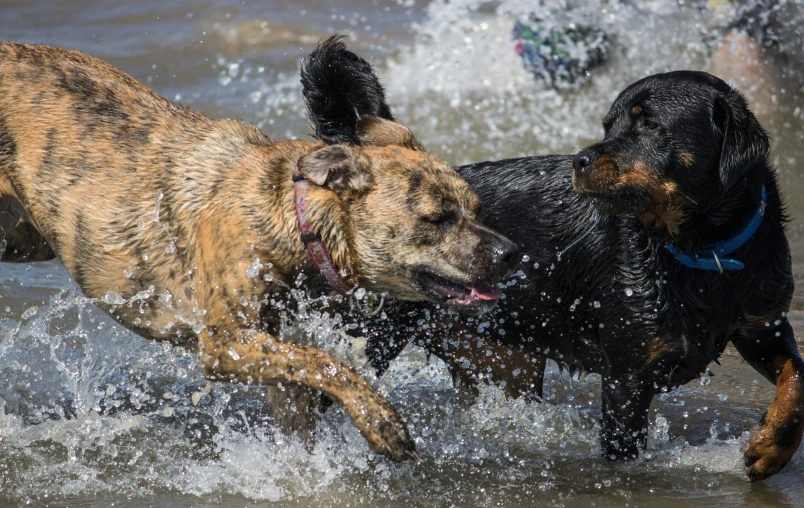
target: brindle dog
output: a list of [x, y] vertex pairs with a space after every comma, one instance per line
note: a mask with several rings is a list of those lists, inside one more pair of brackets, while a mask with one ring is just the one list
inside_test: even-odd
[[[398, 461], [415, 454], [414, 444], [395, 408], [349, 365], [314, 347], [277, 339], [278, 316], [267, 302], [290, 289], [302, 272], [310, 295], [326, 294], [329, 288], [304, 249], [294, 199], [294, 167], [306, 179], [308, 219], [351, 284], [406, 300], [428, 300], [480, 313], [501, 296], [494, 285], [518, 260], [516, 245], [478, 222], [479, 199], [451, 167], [422, 151], [409, 129], [390, 121], [364, 116], [355, 123], [361, 145], [315, 143], [298, 140], [275, 142], [253, 127], [231, 120], [214, 120], [158, 96], [113, 66], [81, 53], [52, 47], [1, 43], [0, 48], [0, 217], [4, 239], [3, 261], [18, 262], [59, 258], [83, 292], [124, 326], [147, 338], [199, 345], [204, 374], [214, 380], [248, 383], [297, 384], [317, 389], [342, 406], [375, 451]], [[111, 303], [145, 291], [146, 299], [132, 308]]]

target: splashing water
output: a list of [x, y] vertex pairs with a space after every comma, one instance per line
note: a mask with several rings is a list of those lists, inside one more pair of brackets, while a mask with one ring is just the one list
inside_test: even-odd
[[[648, 448], [634, 464], [611, 464], [598, 457], [599, 375], [570, 380], [554, 367], [548, 368], [544, 403], [506, 399], [498, 388], [484, 385], [477, 397], [455, 390], [443, 363], [410, 346], [380, 380], [367, 367], [360, 342], [341, 333], [356, 318], [341, 316], [323, 301], [309, 300], [301, 287], [292, 291], [299, 310], [284, 321], [280, 335], [321, 347], [356, 366], [394, 404], [409, 423], [423, 462], [394, 464], [372, 454], [358, 431], [337, 406], [322, 414], [313, 445], [300, 435], [284, 435], [275, 428], [272, 390], [289, 395], [294, 388], [258, 388], [205, 382], [195, 351], [147, 341], [121, 328], [82, 297], [57, 264], [0, 265], [4, 313], [0, 332], [0, 505], [52, 501], [107, 504], [125, 497], [151, 505], [197, 505], [201, 498], [236, 507], [254, 499], [284, 505], [312, 504], [337, 506], [390, 504], [608, 506], [640, 506], [668, 498], [746, 507], [753, 501], [742, 472], [741, 446], [772, 397], [772, 388], [728, 349], [710, 384], [691, 384], [655, 398]], [[247, 118], [278, 140], [307, 134], [296, 63], [318, 39], [335, 30], [366, 30], [355, 38], [355, 49], [370, 58], [387, 86], [395, 115], [435, 154], [455, 164], [523, 155], [569, 152], [601, 136], [600, 119], [621, 88], [643, 75], [679, 68], [707, 68], [710, 43], [723, 19], [666, 2], [608, 3], [436, 0], [420, 10], [402, 1], [385, 20], [382, 8], [361, 4], [361, 12], [351, 15], [352, 4], [337, 1], [324, 7], [302, 1], [291, 22], [279, 23], [260, 8], [214, 2], [205, 14], [193, 3], [171, 8], [147, 1], [162, 20], [149, 26], [160, 38], [133, 36], [119, 53], [142, 52], [132, 64], [110, 51], [109, 58], [167, 96], [213, 115]], [[572, 90], [548, 90], [524, 68], [510, 38], [513, 22], [527, 17], [536, 5], [549, 20], [566, 16], [603, 29], [617, 41], [607, 63]], [[795, 87], [776, 95], [778, 115], [765, 122], [777, 143], [781, 179], [795, 186], [804, 114], [792, 98]], [[796, 505], [804, 460], [799, 452], [783, 473], [763, 486], [779, 504]], [[97, 21], [97, 30], [111, 41], [126, 21], [125, 16]], [[504, 333], [506, 316], [491, 315], [478, 324], [479, 333]], [[54, 28], [43, 24], [32, 36], [6, 29], [9, 38], [39, 42]], [[804, 235], [793, 223], [790, 240], [794, 253], [804, 252]], [[247, 276], [268, 276], [270, 268], [251, 265]], [[798, 330], [803, 323], [801, 304], [789, 316]], [[153, 215], [142, 220], [159, 220], [159, 196], [154, 196]], [[202, 69], [206, 76], [189, 78], [180, 70]], [[103, 56], [104, 43], [82, 48]], [[130, 304], [118, 295], [106, 295], [114, 305]], [[792, 212], [800, 215], [803, 206], [793, 199]], [[119, 12], [91, 5], [92, 12]], [[171, 73], [168, 62], [183, 62]]]
[[[454, 390], [444, 364], [432, 358], [429, 362], [417, 348], [409, 349], [376, 384], [408, 420], [424, 460], [417, 464], [392, 464], [372, 454], [352, 423], [337, 407], [329, 408], [320, 422], [311, 453], [305, 439], [276, 432], [263, 389], [221, 384], [205, 384], [195, 352], [147, 341], [119, 327], [72, 286], [57, 291], [34, 316], [0, 321], [0, 377], [7, 381], [0, 388], [0, 434], [3, 444], [0, 460], [4, 493], [14, 499], [40, 498], [42, 484], [56, 496], [157, 496], [166, 490], [199, 496], [226, 493], [258, 500], [289, 502], [314, 497], [325, 504], [345, 504], [355, 490], [372, 503], [395, 499], [431, 499], [473, 505], [496, 500], [513, 485], [529, 485], [519, 499], [580, 499], [604, 487], [620, 501], [635, 481], [695, 473], [703, 483], [713, 473], [724, 486], [741, 482], [741, 447], [756, 411], [734, 408], [714, 392], [725, 387], [686, 387], [662, 396], [648, 448], [637, 465], [613, 467], [598, 457], [599, 376], [568, 380], [556, 370], [548, 370], [546, 404], [505, 398], [500, 389], [483, 386], [477, 399]], [[344, 325], [344, 318], [320, 309], [322, 302], [307, 300], [301, 291], [294, 293], [301, 311], [283, 326], [283, 334], [326, 349], [360, 367], [361, 360], [337, 331]], [[708, 428], [722, 408], [726, 425], [719, 424], [717, 437], [687, 432], [686, 426]], [[713, 409], [689, 415], [687, 402], [700, 398]], [[584, 482], [572, 482], [575, 471], [584, 471]], [[500, 326], [499, 317], [491, 317], [491, 330]], [[417, 479], [414, 491], [407, 486], [411, 477]]]

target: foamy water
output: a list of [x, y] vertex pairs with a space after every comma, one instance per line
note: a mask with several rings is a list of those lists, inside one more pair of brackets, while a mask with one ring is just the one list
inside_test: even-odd
[[[373, 381], [409, 423], [423, 461], [398, 465], [372, 454], [351, 421], [335, 406], [326, 411], [316, 431], [315, 444], [275, 431], [261, 389], [205, 382], [194, 352], [144, 340], [116, 325], [81, 295], [57, 262], [30, 265], [0, 265], [0, 504], [82, 505], [235, 506], [261, 502], [283, 505], [445, 505], [664, 506], [684, 502], [696, 506], [799, 506], [804, 462], [800, 451], [782, 473], [762, 484], [749, 484], [743, 475], [741, 449], [750, 430], [773, 398], [773, 388], [729, 349], [711, 376], [655, 398], [648, 448], [636, 462], [614, 465], [598, 457], [599, 376], [574, 379], [552, 367], [547, 374], [546, 403], [507, 399], [494, 387], [484, 387], [477, 398], [455, 390], [442, 363], [410, 347], [383, 378]], [[609, 62], [574, 90], [547, 90], [522, 68], [509, 34], [514, 21], [533, 8], [532, 2], [395, 2], [384, 4], [342, 2], [246, 5], [217, 2], [142, 3], [135, 9], [107, 0], [100, 5], [80, 2], [49, 9], [22, 2], [4, 7], [0, 25], [10, 39], [74, 46], [113, 62], [162, 94], [213, 115], [247, 119], [276, 139], [307, 136], [298, 80], [298, 61], [319, 39], [336, 30], [351, 34], [352, 45], [376, 65], [398, 119], [409, 126], [432, 152], [454, 164], [527, 154], [567, 153], [602, 136], [600, 120], [621, 88], [646, 74], [680, 68], [708, 68], [708, 45], [722, 19], [658, 1], [643, 4], [649, 15], [618, 3], [579, 7], [568, 14], [606, 29], [617, 40]], [[774, 154], [795, 220], [789, 231], [798, 281], [804, 247], [799, 217], [804, 211], [799, 161], [804, 160], [801, 82], [791, 79], [752, 87], [748, 92], [769, 105], [760, 115], [774, 138]], [[310, 309], [285, 326], [285, 333], [311, 341], [360, 366], [364, 360], [335, 332], [345, 321]], [[791, 316], [796, 331], [804, 330], [800, 291]], [[541, 7], [555, 17], [568, 15], [559, 0]]]

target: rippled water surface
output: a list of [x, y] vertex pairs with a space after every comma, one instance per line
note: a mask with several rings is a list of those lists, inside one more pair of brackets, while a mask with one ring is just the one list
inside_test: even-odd
[[[782, 473], [765, 482], [751, 485], [743, 476], [740, 447], [772, 398], [774, 389], [729, 348], [714, 374], [654, 400], [649, 449], [633, 464], [611, 464], [598, 457], [599, 376], [573, 380], [552, 367], [547, 376], [547, 405], [507, 399], [495, 388], [484, 388], [477, 399], [454, 390], [443, 365], [410, 348], [377, 383], [410, 423], [423, 461], [396, 465], [371, 454], [356, 429], [337, 407], [325, 412], [313, 446], [273, 431], [257, 389], [206, 384], [193, 353], [142, 339], [118, 327], [83, 298], [57, 261], [32, 265], [0, 265], [0, 504], [73, 506], [240, 506], [253, 504], [351, 506], [525, 506], [803, 506], [804, 460], [800, 451]], [[301, 108], [298, 62], [321, 39], [336, 31], [349, 34], [350, 45], [377, 66], [399, 120], [411, 127], [431, 152], [454, 164], [528, 154], [569, 153], [603, 135], [600, 120], [619, 90], [635, 79], [651, 73], [682, 68], [713, 69], [710, 54], [729, 15], [727, 4], [715, 12], [661, 2], [591, 4], [573, 13], [576, 18], [604, 28], [615, 40], [610, 60], [577, 89], [548, 91], [523, 70], [509, 34], [515, 18], [532, 10], [535, 2], [329, 0], [292, 2], [79, 0], [46, 2], [6, 0], [0, 6], [2, 38], [76, 48], [110, 61], [163, 95], [215, 117], [228, 116], [253, 122], [273, 138], [306, 137], [310, 131]], [[804, 161], [804, 95], [799, 64], [793, 60], [779, 70], [731, 77], [748, 94], [773, 138], [773, 154], [793, 219], [788, 233], [798, 287], [804, 289], [804, 203], [801, 165]], [[798, 289], [790, 316], [797, 333], [804, 333], [804, 293]], [[297, 326], [303, 331], [338, 324], [310, 314]], [[557, 14], [565, 2], [547, 0], [539, 9]], [[343, 350], [334, 333], [320, 338]]]

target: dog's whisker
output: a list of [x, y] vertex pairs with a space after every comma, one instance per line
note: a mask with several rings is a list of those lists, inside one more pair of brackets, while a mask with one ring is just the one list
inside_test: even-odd
[[696, 205], [698, 205], [698, 203], [693, 199], [684, 193], [680, 191], [678, 192], [681, 194]]
[[562, 250], [556, 254], [558, 262], [560, 261], [562, 256], [570, 249], [581, 241], [593, 231], [600, 221], [600, 217], [598, 216], [594, 223], [588, 230]]

